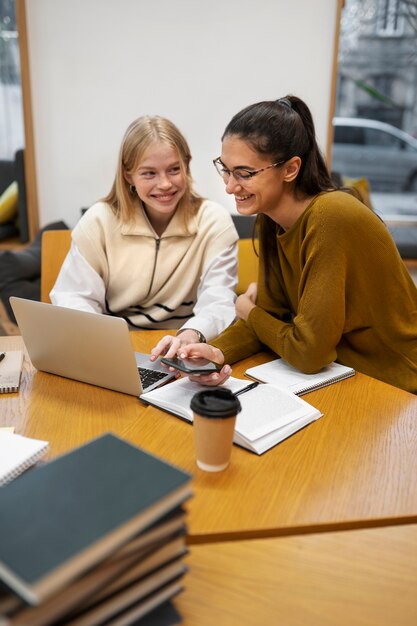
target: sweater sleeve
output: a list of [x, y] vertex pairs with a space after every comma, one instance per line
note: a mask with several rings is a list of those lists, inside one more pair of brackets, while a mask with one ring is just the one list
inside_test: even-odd
[[297, 368], [306, 373], [314, 373], [337, 358], [336, 348], [345, 329], [346, 309], [346, 278], [349, 271], [353, 271], [358, 274], [354, 268], [358, 261], [356, 250], [366, 250], [366, 225], [355, 229], [355, 225], [351, 220], [342, 226], [336, 213], [331, 213], [324, 219], [315, 219], [309, 223], [299, 254], [301, 269], [298, 291], [298, 301], [294, 315], [291, 319], [286, 320], [279, 316], [273, 306], [264, 307], [260, 299], [248, 317], [247, 324], [260, 341]]
[[235, 291], [237, 282], [237, 243], [230, 246], [213, 260], [201, 278], [197, 295], [197, 301], [193, 309], [194, 316], [184, 324], [182, 328], [193, 328], [199, 330], [209, 340], [218, 335], [235, 320], [235, 308], [234, 304], [236, 297]]
[[52, 304], [65, 307], [97, 313], [104, 313], [105, 309], [105, 287], [101, 278], [91, 266], [87, 262], [78, 250], [76, 245], [73, 241], [69, 252], [63, 264], [54, 286], [50, 294]]
[[248, 357], [260, 351], [263, 347], [256, 334], [244, 321], [239, 320], [229, 327], [218, 337], [209, 343], [220, 349], [224, 356], [224, 362], [230, 364]]
[[[238, 235], [230, 215], [225, 208], [218, 204], [209, 200], [205, 200], [199, 212], [198, 219], [198, 225], [199, 237], [203, 245], [203, 252], [202, 275], [206, 272], [217, 257], [222, 254], [238, 241]], [[237, 267], [233, 270], [237, 275]]]
[[[246, 322], [239, 320], [228, 328], [218, 337], [209, 343], [221, 350], [225, 358], [225, 363], [232, 363], [248, 357], [265, 348], [265, 344], [260, 340], [255, 330]], [[273, 297], [262, 287], [265, 283], [265, 279], [263, 267], [262, 254], [260, 251], [260, 261], [258, 265], [258, 287], [259, 291], [258, 300], [258, 305], [267, 310], [271, 310], [275, 316], [281, 319], [287, 319], [290, 315], [285, 294], [283, 290], [277, 287], [274, 291]]]

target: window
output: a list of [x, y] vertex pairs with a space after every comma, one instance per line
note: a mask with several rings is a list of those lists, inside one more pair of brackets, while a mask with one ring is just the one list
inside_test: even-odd
[[331, 169], [351, 178], [368, 178], [375, 208], [394, 215], [399, 210], [398, 193], [404, 194], [401, 199], [401, 212], [404, 206], [413, 214], [417, 211], [416, 195], [417, 183], [417, 98], [416, 84], [417, 60], [417, 0], [344, 0], [341, 22], [338, 75], [334, 126], [335, 138], [332, 153]]
[[17, 149], [22, 148], [24, 144], [24, 133], [22, 107], [22, 95], [20, 79], [20, 64], [14, 0], [0, 0], [0, 159], [12, 160]]
[[402, 143], [400, 139], [391, 134], [377, 129], [371, 128], [365, 128], [365, 144], [369, 146], [377, 146], [398, 149], [400, 149]]
[[380, 36], [402, 36], [404, 29], [404, 18], [401, 12], [401, 0], [379, 0], [379, 7], [377, 25], [377, 31]]
[[363, 128], [359, 127], [351, 126], [335, 126], [334, 133], [334, 142], [342, 144], [350, 144], [361, 145], [364, 143]]

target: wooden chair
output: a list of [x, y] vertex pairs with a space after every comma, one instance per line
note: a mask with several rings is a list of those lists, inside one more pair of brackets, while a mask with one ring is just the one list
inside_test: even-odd
[[[232, 214], [232, 219], [239, 235], [238, 246], [238, 284], [236, 290], [237, 294], [240, 295], [245, 292], [251, 282], [257, 282], [258, 276], [258, 258], [253, 250], [252, 237], [254, 230], [255, 220], [255, 216], [243, 216], [239, 214]], [[255, 244], [257, 247], [257, 242], [255, 239]]]
[[252, 239], [238, 239], [238, 283], [236, 293], [240, 295], [245, 292], [251, 282], [257, 282], [258, 278], [258, 259], [253, 248]]
[[49, 230], [44, 232], [42, 236], [41, 255], [41, 301], [50, 303], [49, 294], [55, 282], [63, 262], [70, 248], [71, 242], [71, 230]]

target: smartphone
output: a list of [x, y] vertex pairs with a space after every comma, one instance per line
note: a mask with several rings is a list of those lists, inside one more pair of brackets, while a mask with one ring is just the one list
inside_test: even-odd
[[190, 374], [207, 374], [221, 371], [222, 366], [204, 358], [185, 358], [183, 359], [176, 357], [171, 358], [161, 358], [162, 363], [168, 366], [173, 367], [178, 370]]

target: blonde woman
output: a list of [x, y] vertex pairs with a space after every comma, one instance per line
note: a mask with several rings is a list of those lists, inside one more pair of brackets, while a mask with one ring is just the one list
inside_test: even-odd
[[191, 154], [186, 140], [173, 123], [159, 116], [137, 118], [128, 128], [122, 142], [115, 179], [109, 194], [90, 208], [79, 221], [72, 233], [72, 245], [50, 296], [53, 304], [103, 314], [117, 315], [126, 319], [133, 329], [178, 329], [176, 337], [166, 336], [158, 345], [153, 357], [191, 342], [204, 342], [220, 334], [235, 318], [234, 302], [237, 279], [237, 234], [230, 215], [222, 206], [201, 197], [193, 191], [190, 169]]

